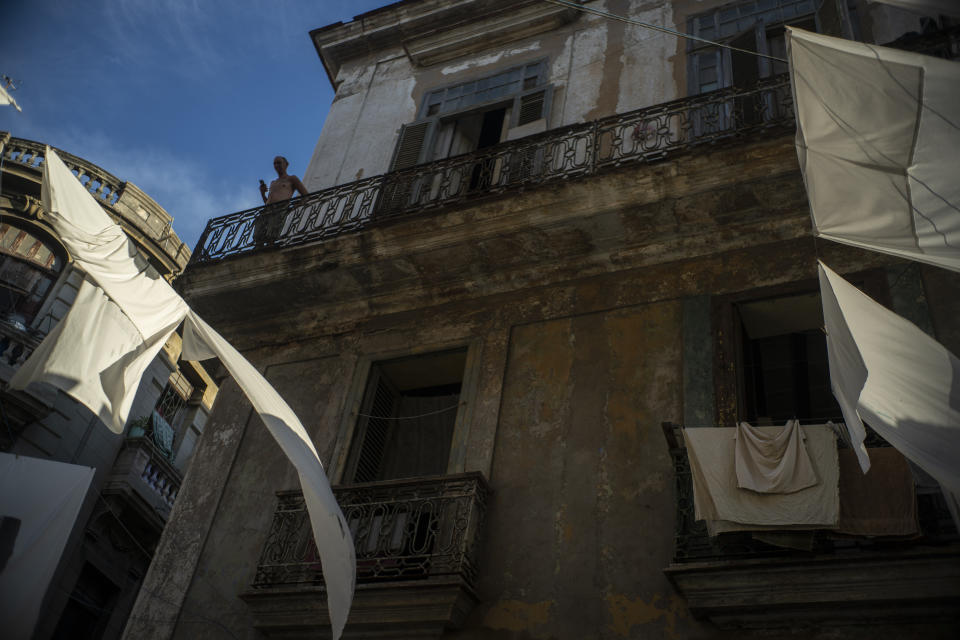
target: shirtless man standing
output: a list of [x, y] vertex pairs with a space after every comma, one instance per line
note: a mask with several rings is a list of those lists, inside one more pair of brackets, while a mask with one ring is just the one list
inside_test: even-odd
[[293, 175], [288, 175], [286, 172], [289, 162], [282, 156], [276, 156], [273, 161], [273, 166], [277, 173], [278, 178], [272, 181], [269, 188], [269, 192], [263, 180], [260, 181], [260, 191], [264, 204], [270, 204], [292, 199], [295, 190], [301, 195], [306, 195], [307, 191], [305, 187], [297, 176]]
[[295, 190], [302, 196], [308, 193], [306, 188], [297, 176], [287, 174], [288, 161], [283, 156], [275, 156], [273, 165], [279, 177], [272, 181], [268, 189], [264, 181], [260, 180], [259, 188], [265, 205], [273, 205], [264, 208], [254, 223], [254, 241], [259, 246], [269, 244], [279, 236], [285, 218], [286, 208], [281, 204], [292, 199]]

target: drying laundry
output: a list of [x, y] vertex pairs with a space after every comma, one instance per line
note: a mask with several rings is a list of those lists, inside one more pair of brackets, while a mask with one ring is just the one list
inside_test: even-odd
[[738, 487], [762, 493], [792, 493], [815, 485], [818, 481], [805, 445], [805, 438], [798, 420], [790, 420], [783, 429], [757, 428], [742, 421], [736, 429], [735, 463]]
[[[819, 481], [816, 485], [792, 493], [780, 494], [763, 494], [737, 487], [735, 461], [736, 428], [688, 428], [683, 431], [690, 463], [693, 484], [696, 519], [706, 520], [711, 535], [731, 531], [743, 531], [769, 529], [811, 529], [834, 528], [837, 524], [839, 513], [838, 481], [839, 474], [835, 435], [831, 427], [823, 425], [803, 427], [812, 465]], [[759, 429], [781, 431], [783, 427], [759, 427]]]

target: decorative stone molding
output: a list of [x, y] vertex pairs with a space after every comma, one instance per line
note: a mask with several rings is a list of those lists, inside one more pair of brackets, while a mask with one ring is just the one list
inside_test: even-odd
[[[476, 594], [462, 579], [455, 577], [435, 580], [357, 585], [348, 624], [342, 637], [346, 640], [372, 637], [385, 638], [439, 638], [445, 629], [461, 627], [469, 611], [479, 602]], [[317, 586], [294, 586], [266, 591], [250, 590], [240, 596], [248, 605], [253, 616], [253, 626], [267, 637], [292, 640], [307, 637], [329, 637], [329, 619], [324, 589]]]
[[347, 61], [375, 51], [403, 46], [415, 64], [426, 66], [494, 47], [554, 29], [575, 19], [579, 13], [575, 10], [562, 8], [535, 0], [515, 0], [511, 2], [492, 0], [427, 0], [416, 3], [399, 3], [363, 14], [348, 23], [338, 23], [311, 31], [311, 37], [334, 87], [340, 67]]
[[684, 598], [694, 616], [707, 619], [723, 628], [783, 628], [850, 624], [865, 621], [926, 621], [960, 618], [960, 548], [955, 544], [880, 555], [853, 554], [846, 556], [741, 559], [671, 564], [664, 572]]

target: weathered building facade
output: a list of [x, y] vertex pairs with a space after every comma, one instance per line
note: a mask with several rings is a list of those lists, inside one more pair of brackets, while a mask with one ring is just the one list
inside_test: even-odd
[[[3, 383], [0, 451], [96, 468], [95, 475], [49, 588], [32, 637], [36, 639], [78, 637], [117, 638], [121, 633], [156, 545], [216, 396], [217, 385], [200, 365], [180, 360], [180, 338], [175, 334], [147, 370], [131, 410], [129, 422], [123, 435], [112, 432], [96, 415], [65, 393], [47, 384], [33, 384], [23, 391], [9, 389], [5, 383], [70, 309], [84, 276], [45, 219], [40, 197], [45, 145], [0, 132], [0, 154], [3, 159], [0, 233], [0, 379]], [[103, 208], [122, 226], [137, 248], [139, 257], [165, 278], [171, 279], [185, 268], [191, 253], [171, 229], [171, 216], [131, 182], [124, 182], [94, 164], [66, 152], [58, 151], [65, 163], [74, 170]]]
[[[830, 393], [816, 279], [818, 257], [958, 353], [958, 277], [940, 270], [813, 239], [795, 148], [791, 95], [778, 63], [678, 39], [623, 22], [546, 2], [407, 0], [310, 33], [337, 94], [304, 180], [312, 193], [282, 210], [264, 207], [211, 220], [180, 286], [193, 306], [258, 365], [303, 420], [316, 445], [357, 542], [358, 585], [347, 637], [568, 638], [870, 637], [882, 631], [900, 637], [953, 637], [960, 600], [960, 543], [938, 486], [917, 473], [920, 536], [908, 541], [816, 535], [806, 550], [787, 549], [730, 533], [711, 540], [693, 520], [687, 463], [673, 426], [732, 426], [739, 420], [776, 424], [795, 416], [812, 423], [840, 417]], [[321, 576], [295, 474], [234, 385], [226, 383], [127, 630], [129, 638], [311, 637], [327, 628]], [[584, 6], [782, 57], [784, 23], [882, 42], [925, 28], [937, 32], [899, 42], [955, 58], [958, 40], [948, 24], [859, 2], [828, 4], [829, 14], [802, 0], [636, 2], [609, 0]]]

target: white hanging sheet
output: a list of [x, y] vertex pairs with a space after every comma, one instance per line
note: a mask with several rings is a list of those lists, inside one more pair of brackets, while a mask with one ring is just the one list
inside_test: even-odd
[[186, 316], [183, 357], [198, 360], [218, 356], [238, 382], [298, 472], [323, 567], [334, 640], [338, 639], [348, 616], [354, 588], [355, 563], [353, 542], [318, 456], [301, 423], [276, 392], [248, 361], [191, 311], [179, 295], [151, 269], [137, 266], [135, 247], [51, 149], [47, 148], [44, 166], [43, 199], [49, 221], [78, 265], [88, 274], [70, 311], [22, 366], [17, 382], [23, 386], [34, 380], [43, 380], [65, 391], [99, 415], [112, 418], [106, 423], [121, 433], [142, 373], [173, 331]]
[[0, 573], [0, 626], [3, 637], [13, 640], [26, 640], [32, 637], [41, 604], [75, 523], [94, 474], [94, 468], [0, 452], [0, 517], [9, 518], [4, 527], [11, 536], [15, 530], [12, 551]]
[[0, 106], [10, 105], [17, 109], [18, 112], [22, 112], [22, 110], [11, 95], [7, 91], [4, 87], [0, 86]]
[[115, 433], [122, 433], [143, 374], [179, 323], [174, 324], [145, 342], [131, 321], [108, 296], [87, 277], [82, 283], [75, 300], [68, 313], [15, 373], [9, 382], [11, 389], [24, 389], [33, 382], [45, 382], [65, 391], [92, 411]]
[[353, 597], [356, 561], [354, 544], [347, 524], [334, 496], [312, 441], [298, 418], [286, 403], [259, 372], [223, 338], [191, 310], [185, 322], [183, 344], [183, 357], [190, 360], [201, 360], [217, 356], [239, 385], [298, 472], [322, 565], [334, 638], [338, 638], [345, 624]]
[[797, 123], [796, 145], [810, 205], [815, 235], [828, 239], [960, 271], [960, 184], [956, 170], [960, 145], [960, 64], [928, 56], [816, 34], [789, 27], [787, 40]]
[[870, 3], [877, 3], [890, 5], [905, 9], [920, 15], [931, 17], [936, 17], [941, 14], [956, 17], [960, 17], [960, 3], [956, 0], [866, 0]]
[[852, 443], [864, 472], [870, 468], [869, 459], [863, 443], [865, 436], [864, 422], [870, 425], [879, 435], [952, 492], [960, 492], [960, 360], [916, 326], [875, 302], [821, 262], [819, 272], [832, 389], [840, 405]]
[[45, 211], [45, 221], [51, 225], [77, 265], [116, 303], [146, 340], [182, 321], [188, 309], [187, 305], [165, 280], [139, 255], [136, 247], [119, 225], [115, 223], [88, 191], [48, 146], [43, 166], [42, 198]]
[[761, 493], [792, 493], [817, 484], [818, 480], [805, 444], [805, 436], [797, 420], [791, 420], [781, 429], [775, 429], [755, 427], [742, 421], [736, 429], [735, 464], [738, 487]]

